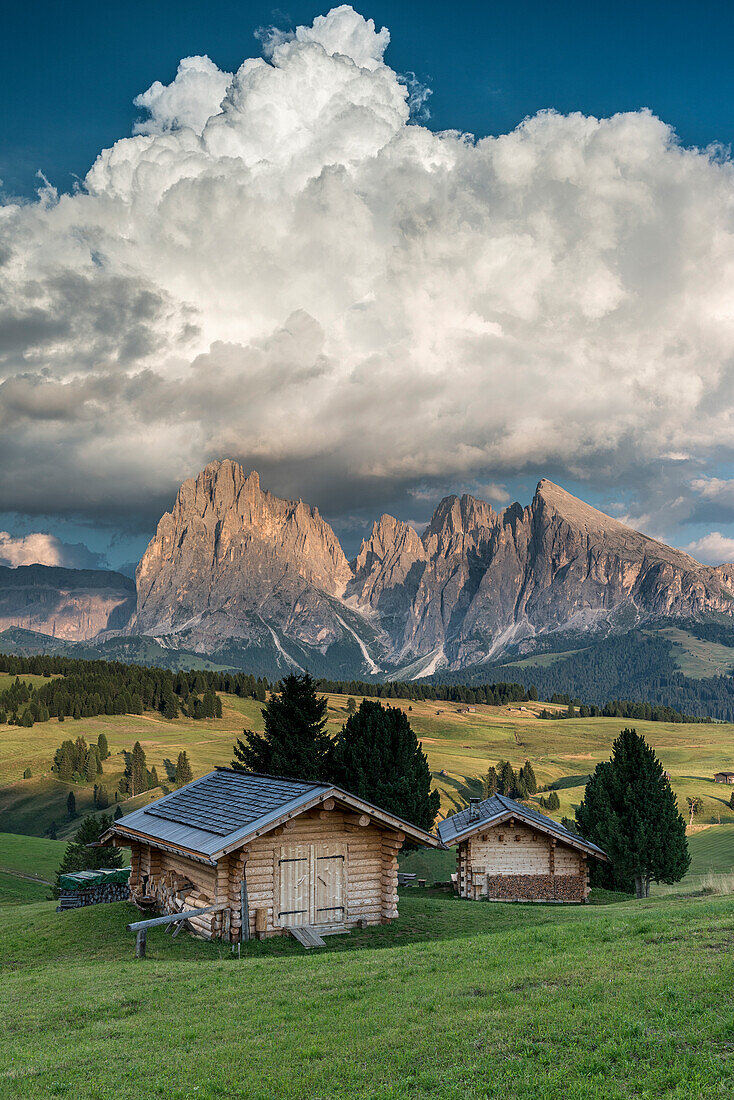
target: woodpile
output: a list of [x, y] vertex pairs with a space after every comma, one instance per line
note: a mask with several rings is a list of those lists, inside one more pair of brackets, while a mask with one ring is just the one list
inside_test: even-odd
[[548, 901], [581, 902], [585, 901], [585, 890], [586, 882], [585, 875], [568, 875], [536, 874], [534, 875], [490, 875], [486, 877], [488, 897], [494, 900], [521, 901]]
[[85, 889], [60, 893], [58, 901], [57, 912], [93, 904], [109, 903], [128, 900], [130, 896], [130, 891], [127, 883], [109, 883], [93, 886]]

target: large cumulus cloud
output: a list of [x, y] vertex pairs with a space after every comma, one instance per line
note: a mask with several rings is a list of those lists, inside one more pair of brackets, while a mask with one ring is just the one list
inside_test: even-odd
[[212, 457], [231, 456], [269, 471], [272, 488], [314, 494], [340, 484], [343, 501], [443, 479], [501, 478], [521, 469], [565, 471], [572, 478], [632, 484], [669, 468], [697, 471], [732, 448], [734, 321], [734, 176], [731, 161], [719, 151], [681, 148], [669, 126], [645, 110], [602, 119], [542, 112], [506, 135], [478, 140], [460, 133], [435, 133], [410, 119], [408, 88], [382, 59], [390, 35], [345, 6], [288, 35], [270, 37], [264, 58], [246, 60], [235, 74], [223, 73], [206, 57], [184, 59], [172, 84], [156, 83], [136, 100], [143, 115], [134, 134], [101, 153], [77, 193], [59, 196], [47, 186], [36, 203], [1, 207], [2, 261], [0, 287], [0, 508], [115, 516], [169, 489]]
[[101, 555], [90, 550], [82, 543], [70, 544], [49, 533], [36, 532], [21, 536], [13, 536], [8, 532], [0, 531], [0, 566], [15, 568], [35, 564], [73, 568], [92, 569], [103, 568], [106, 563]]

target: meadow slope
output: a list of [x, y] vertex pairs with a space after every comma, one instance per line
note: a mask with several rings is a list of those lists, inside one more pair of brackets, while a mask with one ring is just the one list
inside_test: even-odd
[[[728, 804], [733, 789], [712, 782], [715, 770], [734, 767], [734, 726], [726, 724], [672, 724], [613, 719], [539, 720], [540, 703], [501, 707], [477, 706], [470, 712], [458, 704], [390, 701], [404, 709], [421, 740], [441, 796], [442, 814], [463, 805], [469, 796], [481, 794], [481, 778], [489, 764], [506, 757], [517, 767], [530, 758], [540, 784], [557, 784], [561, 807], [555, 816], [570, 815], [581, 798], [586, 777], [600, 760], [607, 759], [614, 739], [625, 724], [635, 725], [655, 748], [669, 773], [682, 810], [687, 795], [702, 797], [703, 809], [697, 823], [734, 824], [734, 812]], [[163, 719], [159, 714], [108, 716], [37, 724], [31, 728], [0, 726], [0, 831], [42, 835], [53, 819], [62, 838], [75, 826], [66, 817], [67, 792], [74, 790], [78, 814], [94, 809], [91, 785], [62, 783], [50, 772], [54, 751], [64, 738], [81, 736], [91, 743], [104, 731], [113, 755], [104, 763], [104, 781], [113, 795], [124, 770], [125, 755], [139, 739], [147, 755], [148, 767], [155, 765], [164, 788], [171, 779], [179, 750], [187, 750], [195, 776], [231, 761], [233, 740], [246, 728], [262, 729], [261, 703], [223, 694], [223, 717], [219, 720]], [[329, 730], [334, 734], [347, 718], [347, 696], [329, 695]], [[161, 796], [162, 787], [124, 803], [125, 811]], [[31, 767], [32, 779], [21, 779], [26, 767]]]
[[734, 915], [729, 899], [655, 899], [596, 907], [503, 906], [414, 893], [400, 899], [401, 916], [393, 925], [330, 938], [326, 948], [307, 955], [290, 939], [250, 945], [238, 961], [224, 946], [150, 932], [147, 960], [133, 960], [133, 938], [123, 927], [136, 911], [125, 903], [56, 914], [48, 903], [0, 911], [0, 958], [5, 1003], [14, 1006], [0, 1032], [0, 1097], [27, 1100], [67, 1095], [92, 1100], [139, 1100], [140, 1096], [210, 1100], [244, 1096], [251, 1100], [392, 1100], [426, 1097], [517, 1100], [707, 1099], [734, 1093], [734, 1013], [730, 1001]]

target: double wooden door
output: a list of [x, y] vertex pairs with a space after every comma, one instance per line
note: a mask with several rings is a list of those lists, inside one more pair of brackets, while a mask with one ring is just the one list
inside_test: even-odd
[[346, 917], [347, 847], [341, 844], [316, 843], [283, 846], [276, 857], [275, 878], [275, 920], [280, 926], [317, 925], [344, 921]]

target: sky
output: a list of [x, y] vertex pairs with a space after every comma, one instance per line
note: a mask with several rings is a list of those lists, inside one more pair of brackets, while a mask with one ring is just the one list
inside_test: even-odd
[[421, 527], [443, 494], [468, 491], [502, 507], [515, 498], [527, 504], [538, 478], [546, 476], [606, 511], [711, 563], [734, 559], [734, 174], [730, 153], [734, 122], [734, 9], [728, 3], [492, 4], [374, 3], [357, 8], [213, 3], [27, 5], [9, 12], [0, 46], [0, 437], [0, 562], [120, 567], [137, 559], [181, 481], [214, 458], [235, 457], [275, 493], [316, 503], [352, 554], [373, 518], [386, 510]]

